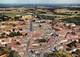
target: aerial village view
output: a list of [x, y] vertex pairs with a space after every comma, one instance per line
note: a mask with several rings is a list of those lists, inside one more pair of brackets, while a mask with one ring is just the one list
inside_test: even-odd
[[[58, 7], [54, 8], [53, 6], [53, 8], [37, 7], [31, 8], [19, 6], [20, 7], [3, 7], [1, 6], [2, 4], [0, 4], [0, 53], [0, 57], [80, 57], [80, 8], [75, 6], [76, 7]], [[8, 0], [4, 0], [6, 1]], [[1, 0], [0, 2], [1, 3]]]

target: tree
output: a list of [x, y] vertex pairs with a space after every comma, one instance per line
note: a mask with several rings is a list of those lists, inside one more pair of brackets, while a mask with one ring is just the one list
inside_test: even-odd
[[22, 57], [18, 54], [19, 53], [13, 50], [9, 53], [9, 57]]
[[79, 56], [77, 57], [80, 57], [80, 50], [78, 48], [75, 53]]
[[19, 17], [15, 16], [14, 19], [15, 21], [19, 20]]
[[18, 31], [16, 34], [17, 34], [17, 36], [23, 35]]

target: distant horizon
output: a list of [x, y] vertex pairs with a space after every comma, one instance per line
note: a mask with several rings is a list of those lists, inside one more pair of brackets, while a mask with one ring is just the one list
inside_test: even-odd
[[0, 4], [0, 8], [8, 8], [13, 7], [18, 8], [22, 7], [27, 8], [52, 8], [65, 7], [75, 7], [80, 8], [80, 4]]
[[[47, 3], [49, 4], [43, 3], [45, 4], [40, 3], [40, 4], [45, 5], [55, 5], [53, 4], [57, 5], [61, 5], [59, 4], [64, 5], [68, 5], [72, 4], [77, 5], [75, 4], [80, 4], [80, 3], [65, 3], [67, 4], [63, 3], [54, 3], [52, 4], [50, 3], [51, 4]], [[29, 4], [33, 4], [35, 5], [39, 3], [34, 4], [34, 3], [20, 3], [22, 4], [16, 3], [0, 3], [1, 4], [5, 4], [3, 5], [7, 4], [18, 5], [24, 5], [25, 4], [25, 5]]]
[[80, 0], [0, 0], [0, 4], [80, 4]]

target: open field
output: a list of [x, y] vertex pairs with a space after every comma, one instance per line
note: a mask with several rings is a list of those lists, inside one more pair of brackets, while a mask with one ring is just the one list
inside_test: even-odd
[[13, 57], [27, 57], [25, 56], [30, 57], [46, 57], [44, 56], [49, 57], [50, 55], [50, 57], [54, 56], [55, 57], [73, 57], [75, 56], [73, 55], [80, 57], [80, 9], [61, 8], [50, 9], [40, 8], [35, 8], [37, 9], [33, 8], [32, 9], [26, 8], [0, 8], [0, 49], [1, 47], [0, 52], [0, 56]]

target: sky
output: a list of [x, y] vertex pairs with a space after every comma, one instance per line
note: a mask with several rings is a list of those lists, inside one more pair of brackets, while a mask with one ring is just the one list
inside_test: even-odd
[[66, 4], [64, 3], [69, 4], [69, 3], [72, 4], [70, 3], [74, 4], [72, 3], [77, 4], [77, 3], [80, 4], [80, 0], [0, 0], [0, 3], [3, 4], [9, 4], [7, 3], [14, 4], [58, 4], [56, 3], [61, 4]]

